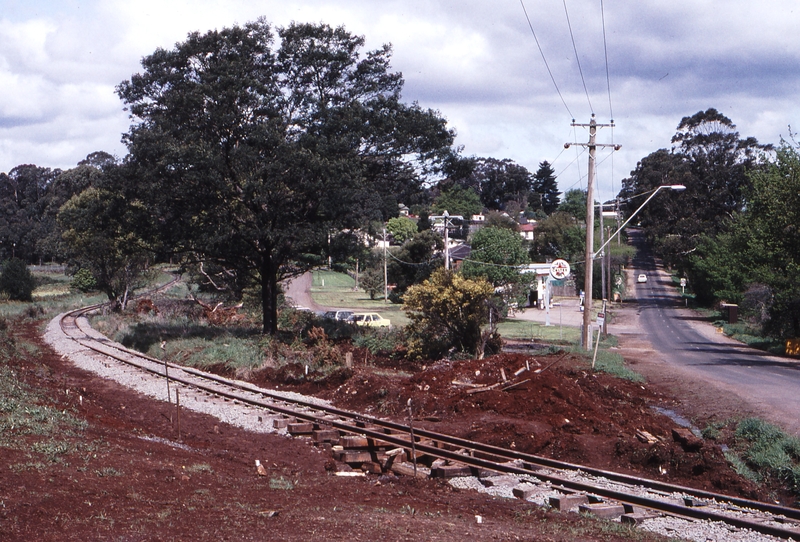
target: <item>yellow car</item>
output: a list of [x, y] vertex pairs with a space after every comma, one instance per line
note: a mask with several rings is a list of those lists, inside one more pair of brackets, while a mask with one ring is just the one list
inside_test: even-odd
[[358, 325], [374, 327], [390, 327], [390, 320], [383, 317], [377, 313], [353, 313], [352, 321]]

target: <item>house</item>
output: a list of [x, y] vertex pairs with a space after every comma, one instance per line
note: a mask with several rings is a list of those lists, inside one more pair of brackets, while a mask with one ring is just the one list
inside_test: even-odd
[[535, 222], [530, 222], [525, 224], [520, 224], [518, 227], [518, 231], [524, 240], [529, 241], [534, 241], [534, 236]]
[[471, 251], [471, 247], [466, 244], [459, 244], [449, 247], [449, 255], [451, 263], [451, 269], [458, 270], [463, 262], [465, 260], [469, 258]]

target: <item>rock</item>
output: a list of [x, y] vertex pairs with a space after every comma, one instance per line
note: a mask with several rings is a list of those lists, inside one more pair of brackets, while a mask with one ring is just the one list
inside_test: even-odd
[[686, 428], [674, 428], [672, 431], [673, 440], [679, 443], [686, 452], [697, 452], [702, 448], [704, 443], [702, 438], [697, 437], [692, 431]]

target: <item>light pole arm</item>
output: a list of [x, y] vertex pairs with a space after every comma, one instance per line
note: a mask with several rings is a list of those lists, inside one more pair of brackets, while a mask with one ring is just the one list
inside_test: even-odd
[[609, 238], [597, 251], [592, 253], [592, 259], [595, 259], [611, 241], [614, 237], [620, 233], [625, 227], [639, 212], [660, 190], [665, 188], [680, 191], [685, 189], [685, 185], [661, 185], [644, 201], [618, 229], [617, 231], [612, 234]]

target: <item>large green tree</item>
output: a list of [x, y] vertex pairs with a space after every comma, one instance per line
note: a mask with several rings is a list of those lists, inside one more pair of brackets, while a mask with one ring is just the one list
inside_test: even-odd
[[125, 138], [144, 193], [150, 195], [150, 208], [160, 221], [168, 247], [248, 274], [261, 288], [264, 333], [276, 333], [279, 282], [320, 263], [330, 233], [376, 220], [384, 221], [397, 213], [398, 199], [408, 202], [440, 160], [450, 154], [453, 135], [438, 113], [401, 102], [402, 75], [391, 71], [389, 46], [363, 53], [364, 38], [323, 24], [293, 24], [275, 31], [265, 20], [203, 34], [192, 33], [172, 50], [159, 49], [142, 60], [143, 70], [117, 88], [134, 121]]
[[7, 175], [0, 172], [0, 256], [20, 258], [27, 262], [34, 262], [48, 255], [37, 252], [37, 241], [48, 233], [43, 220], [47, 192], [50, 185], [62, 172], [57, 169], [51, 169], [28, 164], [15, 167]]
[[742, 304], [745, 314], [760, 318], [762, 312], [766, 313], [765, 329], [769, 334], [781, 338], [800, 336], [800, 153], [797, 146], [784, 142], [776, 153], [776, 160], [765, 167], [757, 169], [750, 176], [751, 188], [746, 191], [747, 201], [745, 209], [725, 222], [725, 230], [717, 235], [709, 234], [703, 236], [691, 258], [690, 280], [699, 295], [703, 295], [706, 302], [721, 300]]
[[118, 308], [124, 308], [135, 288], [143, 285], [148, 266], [152, 259], [152, 254], [145, 239], [148, 235], [145, 229], [150, 217], [145, 204], [141, 201], [129, 198], [125, 192], [108, 186], [88, 188], [68, 200], [62, 207], [57, 218], [67, 246], [71, 264], [74, 268], [90, 270], [98, 286]]
[[560, 194], [554, 169], [548, 161], [544, 161], [539, 164], [538, 171], [534, 174], [532, 191], [529, 196], [529, 204], [533, 210], [537, 210], [541, 209], [545, 214], [549, 215], [556, 211], [560, 202], [559, 198]]
[[566, 192], [563, 201], [557, 206], [557, 211], [567, 213], [576, 219], [581, 222], [585, 222], [586, 218], [587, 196], [587, 191], [579, 189], [571, 189]]
[[684, 192], [676, 193], [669, 191], [659, 194], [659, 200], [643, 208], [637, 216], [647, 237], [667, 264], [685, 268], [688, 262], [687, 257], [697, 248], [701, 235], [714, 235], [724, 230], [726, 221], [744, 209], [750, 184], [748, 173], [763, 166], [764, 153], [770, 147], [761, 145], [753, 138], [741, 139], [732, 121], [713, 108], [682, 119], [672, 140], [674, 147], [669, 151], [663, 149], [656, 151], [641, 161], [628, 179], [624, 180], [620, 196], [625, 203], [625, 211], [629, 214], [640, 206], [643, 197], [661, 185], [682, 184], [687, 188]]
[[486, 279], [496, 287], [506, 286], [516, 284], [521, 281], [519, 266], [530, 262], [527, 249], [521, 236], [516, 232], [506, 228], [490, 227], [484, 227], [477, 231], [471, 239], [471, 250], [469, 258], [462, 264], [461, 271], [467, 278], [482, 277]]

